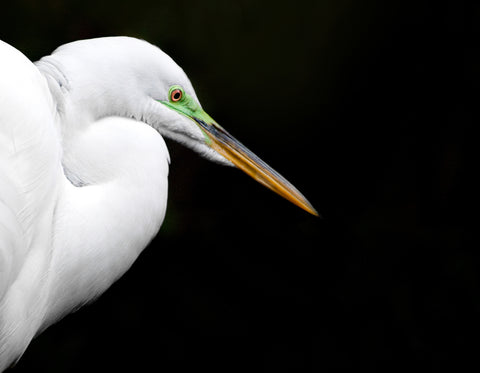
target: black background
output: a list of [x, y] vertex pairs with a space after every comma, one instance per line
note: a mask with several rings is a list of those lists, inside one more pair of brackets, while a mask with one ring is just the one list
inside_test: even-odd
[[475, 212], [472, 200], [478, 189], [471, 182], [478, 168], [473, 156], [477, 141], [473, 134], [476, 93], [479, 82], [479, 6], [460, 1], [260, 1], [256, 0], [216, 1], [35, 1], [24, 0], [2, 4], [1, 38], [35, 60], [67, 41], [100, 36], [127, 35], [146, 39], [168, 52], [187, 72], [205, 109], [224, 127], [296, 185], [325, 218], [312, 217], [268, 191], [237, 170], [212, 164], [174, 143], [168, 142], [171, 154], [169, 207], [162, 231], [123, 278], [94, 303], [72, 314], [36, 338], [12, 372], [89, 372], [117, 370], [177, 372], [203, 370], [214, 372], [330, 372], [362, 369], [383, 372], [417, 369], [461, 371], [471, 360], [478, 368], [480, 299], [479, 254], [473, 243]]

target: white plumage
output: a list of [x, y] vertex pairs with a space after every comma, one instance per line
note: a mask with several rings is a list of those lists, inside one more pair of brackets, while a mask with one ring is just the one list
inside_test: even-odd
[[[159, 49], [145, 42], [127, 38], [105, 38], [90, 42], [84, 41], [65, 46], [35, 65], [17, 50], [2, 42], [0, 46], [0, 341], [0, 372], [20, 356], [36, 333], [49, 325], [66, 313], [100, 294], [128, 269], [141, 251], [159, 230], [166, 208], [169, 155], [163, 139], [152, 127], [128, 117], [155, 116], [154, 110], [166, 111], [156, 117], [174, 117], [168, 123], [183, 136], [182, 125], [191, 126], [192, 139], [199, 130], [186, 119], [153, 102], [148, 102], [148, 95], [136, 93], [138, 81], [132, 81], [135, 71], [121, 70], [121, 63], [114, 70], [108, 68], [113, 59], [106, 56], [109, 48], [125, 54], [126, 64], [132, 70], [132, 62], [137, 62], [139, 69], [161, 81], [165, 74], [191, 88], [184, 73]], [[163, 65], [149, 66], [137, 56], [142, 53], [153, 53], [167, 61], [167, 71], [162, 70]], [[157, 84], [157, 97], [166, 97], [163, 84]], [[145, 80], [144, 92], [155, 83], [144, 76]], [[140, 107], [152, 105], [152, 113]], [[117, 85], [107, 86], [107, 78]]]
[[[160, 228], [166, 211], [169, 156], [162, 134], [190, 147], [213, 161], [229, 165], [233, 163], [258, 180], [313, 213], [313, 208], [290, 184], [237, 142], [202, 110], [189, 79], [178, 65], [158, 48], [144, 41], [125, 37], [111, 37], [74, 42], [61, 47], [52, 54], [33, 64], [22, 53], [0, 41], [0, 372], [20, 357], [34, 336], [70, 311], [98, 296], [126, 271]], [[172, 87], [178, 87], [176, 96], [171, 95]]]

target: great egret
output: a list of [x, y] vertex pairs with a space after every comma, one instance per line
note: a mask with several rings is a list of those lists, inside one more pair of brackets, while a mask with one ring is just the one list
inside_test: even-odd
[[20, 51], [0, 41], [0, 371], [4, 370], [20, 357], [34, 336], [71, 311], [101, 294], [126, 271], [159, 230], [166, 210], [169, 155], [162, 136], [177, 140], [211, 160], [223, 164], [236, 166], [264, 185], [311, 213], [316, 214], [315, 210], [293, 186], [241, 144], [204, 112], [185, 73], [169, 56], [148, 42], [128, 37], [110, 37], [78, 41], [61, 46], [50, 55], [33, 64]]

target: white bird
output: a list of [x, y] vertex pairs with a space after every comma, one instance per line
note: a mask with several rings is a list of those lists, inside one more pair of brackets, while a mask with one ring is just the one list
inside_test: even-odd
[[20, 358], [34, 336], [68, 313], [98, 296], [125, 272], [160, 229], [166, 210], [169, 154], [162, 136], [179, 141], [212, 161], [236, 166], [266, 186], [313, 214], [315, 210], [294, 187], [236, 140], [203, 111], [191, 83], [181, 68], [161, 50], [145, 41], [127, 37], [109, 37], [74, 42], [64, 45], [34, 64], [15, 48], [0, 41], [0, 373]]

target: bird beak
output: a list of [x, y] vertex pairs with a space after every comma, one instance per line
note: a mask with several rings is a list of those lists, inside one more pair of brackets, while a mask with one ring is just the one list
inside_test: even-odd
[[196, 115], [189, 117], [197, 123], [204, 133], [207, 145], [231, 162], [240, 169], [257, 181], [286, 199], [313, 215], [320, 216], [317, 212], [304, 196], [290, 183], [237, 140], [207, 114], [202, 110], [195, 112]]
[[317, 212], [302, 194], [290, 183], [232, 136], [209, 116], [201, 107], [194, 98], [184, 92], [180, 86], [171, 86], [169, 93], [169, 98], [174, 93], [178, 91], [181, 95], [175, 100], [163, 101], [157, 100], [161, 103], [187, 117], [197, 123], [204, 135], [206, 144], [214, 150], [257, 181], [286, 199], [308, 212], [316, 216], [320, 216]]

